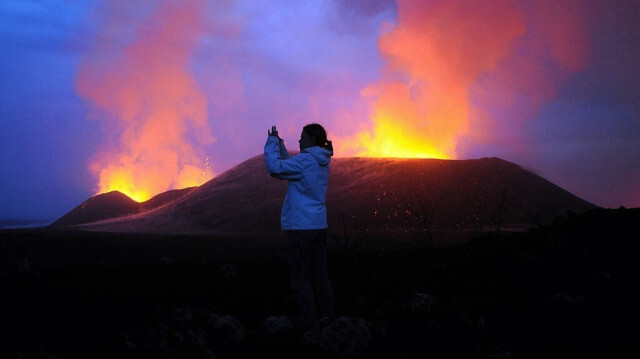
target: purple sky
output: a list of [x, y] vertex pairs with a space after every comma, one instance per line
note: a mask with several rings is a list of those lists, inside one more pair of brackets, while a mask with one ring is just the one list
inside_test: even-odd
[[[151, 69], [159, 56], [183, 66], [178, 73], [204, 102], [195, 117], [207, 123], [191, 124], [185, 136], [192, 145], [184, 152], [194, 156], [209, 156], [217, 174], [261, 152], [267, 128], [276, 123], [289, 147], [295, 148], [301, 126], [310, 122], [323, 123], [337, 144], [370, 125], [371, 103], [362, 91], [372, 84], [380, 84], [387, 59], [377, 46], [381, 34], [397, 24], [399, 4], [392, 1], [232, 1], [190, 1], [202, 11], [199, 24], [188, 23], [185, 35], [168, 41], [191, 41], [178, 56], [173, 50], [149, 52]], [[128, 50], [153, 45], [157, 16], [158, 1], [41, 1], [7, 0], [0, 2], [0, 168], [0, 219], [30, 219], [55, 220], [97, 192], [98, 176], [90, 168], [100, 153], [122, 141], [120, 128], [109, 119], [128, 108], [117, 101], [117, 95], [131, 87], [119, 83], [142, 71], [125, 56]], [[588, 26], [584, 35], [590, 49], [585, 68], [570, 72], [548, 70], [554, 81], [554, 95], [525, 110], [515, 105], [503, 109], [498, 101], [481, 109], [492, 116], [492, 133], [481, 140], [469, 135], [458, 143], [458, 158], [498, 157], [517, 163], [586, 200], [603, 207], [640, 207], [640, 70], [640, 4], [630, 0], [577, 2]], [[126, 76], [116, 72], [127, 65], [134, 69]], [[148, 75], [162, 79], [163, 68]], [[471, 121], [471, 131], [481, 131], [478, 124]], [[477, 96], [494, 96], [487, 88]], [[109, 83], [116, 92], [104, 92]], [[169, 7], [182, 2], [164, 1]], [[533, 101], [524, 95], [521, 100], [526, 103]], [[501, 6], [512, 2], [495, 0]]]

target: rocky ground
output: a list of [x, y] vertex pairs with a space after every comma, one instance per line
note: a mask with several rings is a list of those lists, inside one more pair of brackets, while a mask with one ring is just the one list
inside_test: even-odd
[[[146, 260], [112, 261], [60, 261], [61, 265], [36, 266], [29, 259], [36, 246], [57, 246], [42, 231], [32, 234], [35, 244], [29, 245], [30, 232], [0, 231], [2, 338], [0, 344], [0, 357], [5, 358], [328, 358], [465, 357], [492, 358], [635, 357], [639, 354], [635, 340], [638, 298], [634, 285], [638, 269], [640, 209], [594, 210], [581, 215], [569, 214], [547, 226], [515, 234], [486, 233], [464, 243], [434, 247], [416, 240], [409, 248], [367, 250], [357, 244], [367, 237], [353, 238], [347, 246], [343, 238], [336, 238], [329, 253], [329, 269], [335, 293], [337, 318], [323, 321], [314, 330], [304, 333], [296, 328], [296, 301], [288, 286], [288, 265], [281, 252], [275, 251], [226, 258], [162, 253], [162, 258], [137, 256]], [[106, 237], [85, 247], [100, 253], [98, 244], [110, 241]], [[70, 246], [68, 257], [83, 257], [77, 253]]]

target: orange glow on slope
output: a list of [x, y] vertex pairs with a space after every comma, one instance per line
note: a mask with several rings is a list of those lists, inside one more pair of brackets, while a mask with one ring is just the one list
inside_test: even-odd
[[[459, 156], [459, 141], [469, 136], [486, 141], [497, 124], [488, 111], [489, 103], [500, 103], [511, 109], [516, 104], [510, 97], [524, 98], [535, 107], [555, 94], [557, 67], [564, 71], [578, 71], [585, 66], [589, 45], [584, 40], [585, 27], [579, 13], [580, 3], [575, 1], [557, 2], [546, 0], [523, 2], [508, 0], [477, 1], [459, 0], [423, 1], [418, 0], [397, 0], [397, 24], [385, 24], [377, 45], [384, 63], [380, 80], [364, 89], [360, 95], [371, 101], [370, 123], [362, 125], [360, 132], [340, 141], [347, 153], [375, 157], [422, 157], [454, 159]], [[522, 109], [518, 117], [525, 118], [534, 110]], [[481, 93], [485, 98], [472, 96]]]
[[[213, 176], [212, 167], [202, 160], [202, 146], [214, 141], [207, 120], [207, 101], [188, 70], [190, 55], [204, 31], [203, 16], [208, 12], [202, 10], [206, 2], [192, 0], [181, 2], [166, 2], [158, 6], [146, 21], [137, 28], [132, 41], [117, 49], [117, 41], [105, 37], [106, 41], [98, 43], [94, 53], [90, 54], [80, 67], [77, 79], [77, 91], [105, 114], [105, 133], [113, 138], [118, 137], [114, 144], [95, 155], [89, 168], [98, 176], [98, 193], [117, 190], [137, 201], [144, 201], [157, 194], [172, 189], [201, 185]], [[114, 18], [107, 21], [118, 24], [122, 19]], [[108, 33], [113, 24], [108, 23], [104, 27]], [[112, 15], [117, 12], [104, 12]]]
[[[374, 131], [362, 131], [357, 138], [360, 148], [358, 155], [372, 157], [440, 158], [445, 159], [454, 157], [452, 142], [447, 143], [446, 139], [437, 137], [439, 128], [435, 127], [427, 128], [420, 128], [421, 111], [420, 104], [413, 102], [409, 99], [408, 88], [401, 83], [387, 84], [383, 93], [377, 95], [377, 101], [374, 106]], [[418, 123], [419, 132], [414, 129], [413, 123]], [[457, 109], [458, 113], [465, 109]], [[371, 87], [369, 91], [375, 91]]]

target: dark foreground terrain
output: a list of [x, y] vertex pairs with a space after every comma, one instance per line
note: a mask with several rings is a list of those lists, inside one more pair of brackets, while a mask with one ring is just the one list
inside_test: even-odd
[[330, 274], [334, 287], [338, 319], [323, 322], [312, 332], [302, 333], [295, 328], [296, 303], [288, 284], [288, 270], [281, 237], [257, 239], [166, 236], [139, 236], [102, 233], [53, 231], [44, 229], [0, 231], [1, 326], [0, 351], [1, 358], [325, 358], [468, 357], [497, 358], [638, 357], [637, 337], [638, 309], [637, 282], [640, 209], [595, 210], [579, 215], [569, 214], [546, 226], [515, 234], [486, 233], [464, 243], [436, 247], [420, 241], [420, 236], [409, 233], [402, 240], [403, 245], [366, 247], [371, 234], [333, 235], [329, 257]]

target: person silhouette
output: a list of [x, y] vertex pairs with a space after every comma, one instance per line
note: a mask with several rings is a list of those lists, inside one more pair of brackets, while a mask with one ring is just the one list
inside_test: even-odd
[[287, 251], [290, 270], [290, 283], [299, 304], [301, 327], [306, 330], [316, 325], [319, 319], [326, 317], [330, 318], [334, 317], [334, 305], [333, 292], [327, 269], [327, 214], [325, 201], [328, 184], [329, 166], [333, 151], [332, 143], [327, 138], [325, 129], [320, 124], [309, 124], [303, 127], [299, 141], [300, 153], [291, 158], [275, 126], [268, 130], [268, 136], [264, 149], [266, 169], [272, 177], [289, 181], [281, 213], [281, 230], [285, 232], [287, 237]]

